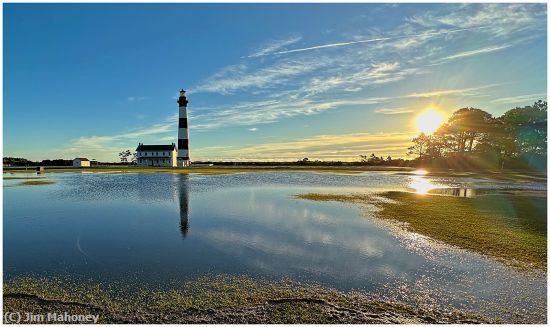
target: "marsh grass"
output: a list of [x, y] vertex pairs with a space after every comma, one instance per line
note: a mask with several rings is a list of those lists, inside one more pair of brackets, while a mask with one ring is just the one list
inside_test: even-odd
[[370, 195], [353, 194], [349, 195], [318, 194], [314, 193], [296, 195], [297, 198], [319, 201], [335, 201], [348, 203], [376, 205], [380, 209], [374, 213], [377, 218], [405, 223], [408, 230], [428, 236], [448, 244], [494, 257], [506, 263], [519, 268], [546, 269], [547, 250], [547, 197], [510, 194], [486, 195], [472, 198], [429, 195], [393, 191], [377, 194], [392, 201], [381, 201]]
[[30, 181], [25, 181], [17, 184], [17, 185], [26, 186], [45, 185], [53, 184], [55, 183], [54, 181], [46, 180], [34, 180]]
[[388, 301], [378, 300], [368, 294], [359, 292], [344, 292], [311, 284], [303, 284], [287, 280], [272, 281], [253, 279], [246, 276], [216, 275], [208, 275], [182, 283], [169, 289], [157, 289], [144, 286], [138, 289], [126, 289], [118, 284], [109, 285], [55, 278], [43, 278], [27, 277], [15, 279], [4, 283], [4, 312], [14, 312], [22, 310], [35, 313], [48, 312], [48, 310], [68, 310], [72, 313], [98, 313], [102, 323], [124, 322], [143, 323], [182, 323], [186, 322], [203, 323], [347, 323], [368, 322], [372, 323], [483, 322], [489, 321], [476, 315], [457, 311], [448, 313], [429, 309], [422, 309]]

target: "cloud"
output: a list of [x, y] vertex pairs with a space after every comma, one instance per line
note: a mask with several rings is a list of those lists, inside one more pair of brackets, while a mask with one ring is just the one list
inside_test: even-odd
[[402, 39], [407, 39], [428, 36], [434, 37], [448, 34], [461, 32], [475, 29], [479, 29], [488, 28], [485, 26], [475, 26], [475, 27], [455, 29], [453, 30], [442, 30], [435, 32], [427, 32], [418, 34], [384, 37], [374, 38], [355, 41], [332, 43], [288, 50], [273, 52], [273, 54], [277, 55], [308, 51], [328, 48], [332, 48], [360, 44], [393, 40]]
[[402, 68], [400, 63], [396, 62], [381, 62], [379, 63], [372, 63], [368, 65], [363, 65], [355, 64], [352, 71], [335, 76], [316, 76], [303, 83], [302, 86], [286, 95], [294, 99], [303, 98], [309, 98], [313, 96], [327, 92], [335, 93], [340, 92], [339, 98], [345, 98], [349, 96], [347, 93], [360, 91], [370, 86], [400, 81], [411, 75], [421, 73], [417, 68]]
[[173, 142], [176, 138], [177, 114], [164, 119], [162, 122], [139, 128], [134, 129], [124, 133], [100, 136], [84, 136], [71, 140], [68, 145], [61, 149], [59, 157], [71, 157], [84, 156], [93, 157], [99, 160], [114, 160], [119, 152], [124, 149], [129, 149], [133, 150], [137, 145], [138, 142], [147, 142], [146, 139], [152, 142], [165, 141]]
[[411, 133], [352, 133], [348, 134], [342, 134], [320, 135], [283, 142], [268, 143], [250, 146], [234, 147], [230, 149], [219, 149], [213, 150], [199, 148], [194, 151], [195, 155], [202, 160], [219, 160], [219, 159], [252, 161], [257, 160], [292, 161], [307, 157], [312, 160], [332, 160], [357, 161], [359, 155], [374, 153], [385, 156], [390, 155], [396, 158], [405, 156], [406, 150], [415, 134]]
[[147, 97], [139, 96], [131, 96], [126, 99], [131, 102], [136, 101], [141, 101], [147, 99]]
[[534, 94], [520, 95], [509, 97], [507, 97], [495, 99], [491, 101], [492, 103], [503, 104], [508, 104], [525, 103], [529, 101], [535, 101], [537, 100], [546, 99], [547, 95], [546, 93], [538, 93]]
[[445, 61], [457, 59], [461, 59], [467, 57], [475, 56], [483, 54], [491, 53], [497, 51], [508, 48], [512, 46], [512, 44], [506, 44], [508, 45], [494, 46], [486, 47], [478, 49], [467, 51], [462, 52], [442, 58], [441, 57], [441, 61]]
[[400, 107], [398, 108], [383, 108], [377, 109], [373, 112], [387, 115], [404, 114], [415, 112], [412, 109], [404, 107]]
[[297, 60], [290, 60], [280, 61], [273, 65], [258, 69], [254, 71], [250, 71], [247, 65], [242, 65], [226, 67], [203, 83], [191, 89], [190, 93], [205, 92], [211, 92], [223, 94], [231, 94], [237, 91], [248, 90], [254, 88], [259, 89], [268, 88], [288, 82], [291, 78], [311, 72], [320, 68], [326, 65], [327, 61], [320, 59], [315, 61]]
[[254, 127], [255, 128], [249, 128], [248, 131], [254, 132], [258, 131], [258, 128]]
[[498, 4], [464, 4], [460, 6], [451, 6], [452, 10], [448, 10], [449, 7], [445, 7], [441, 10], [430, 11], [425, 13], [407, 18], [407, 21], [415, 25], [427, 28], [440, 28], [444, 27], [451, 28], [455, 27], [467, 28], [482, 25], [487, 26], [486, 32], [495, 37], [499, 37], [508, 36], [514, 33], [544, 29], [546, 26], [546, 6], [543, 4]]
[[301, 41], [302, 37], [298, 35], [294, 35], [284, 39], [274, 40], [265, 45], [261, 47], [251, 54], [246, 57], [251, 58], [266, 56], [284, 47], [295, 43]]
[[328, 110], [348, 106], [377, 104], [385, 102], [390, 98], [378, 97], [370, 98], [356, 98], [332, 100], [316, 99], [285, 99], [267, 100], [252, 102], [244, 102], [233, 105], [206, 109], [197, 108], [196, 111], [201, 113], [197, 115], [192, 115], [192, 119], [197, 122], [194, 126], [194, 130], [204, 130], [226, 126], [236, 126], [262, 124], [277, 122], [282, 119], [302, 115], [313, 115]]
[[487, 85], [469, 88], [455, 89], [437, 90], [425, 92], [416, 93], [412, 93], [404, 96], [410, 98], [427, 98], [432, 97], [455, 96], [475, 96], [484, 95], [478, 91], [480, 91], [488, 88], [492, 88], [497, 86], [501, 84], [489, 84]]

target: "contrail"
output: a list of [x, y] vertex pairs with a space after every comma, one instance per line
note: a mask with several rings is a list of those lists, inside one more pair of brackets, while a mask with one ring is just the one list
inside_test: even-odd
[[487, 28], [490, 26], [481, 26], [477, 27], [466, 28], [446, 31], [430, 32], [412, 35], [407, 35], [390, 37], [376, 38], [372, 39], [355, 41], [338, 43], [327, 44], [303, 48], [281, 51], [277, 52], [273, 52], [272, 55], [281, 54], [286, 54], [290, 53], [307, 51], [319, 49], [351, 45], [364, 43], [368, 43], [396, 39], [407, 38], [411, 38], [424, 36], [437, 35], [441, 35], [455, 33], [470, 30]]

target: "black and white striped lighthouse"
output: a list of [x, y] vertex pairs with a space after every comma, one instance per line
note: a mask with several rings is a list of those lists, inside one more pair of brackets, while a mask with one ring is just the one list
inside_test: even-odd
[[181, 89], [178, 100], [179, 108], [178, 135], [178, 141], [177, 164], [178, 167], [186, 167], [190, 165], [189, 152], [189, 136], [187, 114], [187, 107], [188, 101], [186, 97], [185, 90]]

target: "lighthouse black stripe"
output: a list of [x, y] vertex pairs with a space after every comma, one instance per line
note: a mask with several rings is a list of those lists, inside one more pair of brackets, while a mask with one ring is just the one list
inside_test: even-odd
[[179, 139], [178, 142], [178, 149], [187, 150], [188, 150], [188, 139]]
[[188, 127], [187, 122], [187, 118], [179, 118], [179, 128], [186, 128]]

